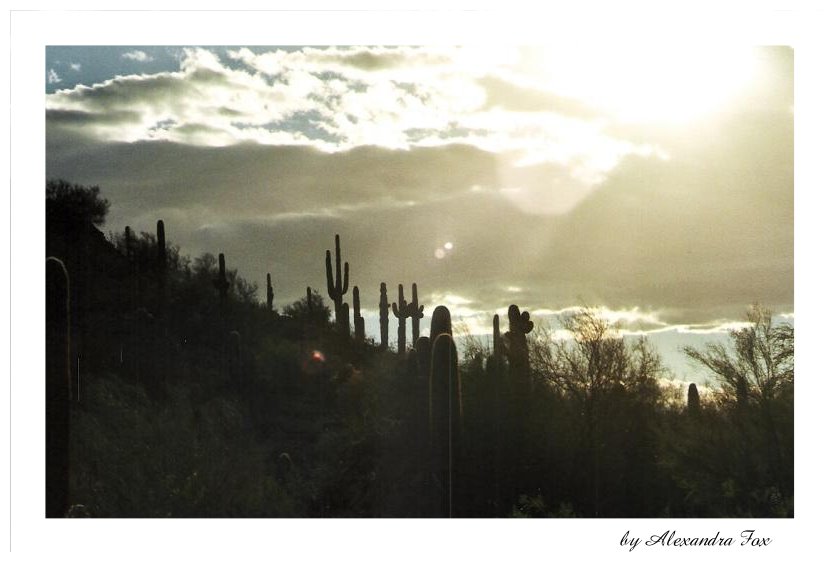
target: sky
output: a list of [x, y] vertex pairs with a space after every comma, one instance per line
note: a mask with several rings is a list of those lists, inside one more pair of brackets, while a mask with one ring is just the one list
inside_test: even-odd
[[659, 349], [674, 378], [684, 380], [705, 377], [679, 353], [679, 347], [721, 339], [742, 320], [747, 306], [758, 301], [792, 323], [794, 307], [793, 202], [793, 51], [786, 47], [645, 46], [617, 45], [575, 49], [486, 46], [213, 47], [46, 47], [46, 176], [99, 187], [112, 204], [105, 231], [131, 228], [153, 232], [157, 218], [166, 221], [167, 237], [189, 255], [225, 252], [227, 264], [264, 289], [264, 276], [270, 272], [279, 307], [303, 296], [307, 285], [325, 294], [324, 256], [339, 233], [343, 258], [351, 264], [350, 285], [358, 285], [367, 326], [377, 326], [378, 285], [386, 281], [392, 301], [400, 284], [416, 283], [426, 311], [445, 303], [459, 327], [475, 335], [490, 332], [492, 315], [514, 303], [532, 312], [537, 323], [557, 328], [560, 319], [582, 305], [598, 307], [629, 336], [647, 335]]

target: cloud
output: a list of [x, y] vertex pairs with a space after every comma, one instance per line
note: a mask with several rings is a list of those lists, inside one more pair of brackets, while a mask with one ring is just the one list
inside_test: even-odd
[[62, 82], [61, 78], [54, 69], [49, 69], [48, 73], [47, 80], [49, 84], [54, 84]]
[[320, 73], [329, 72], [345, 75], [355, 79], [368, 80], [385, 72], [384, 79], [404, 80], [411, 81], [418, 75], [438, 74], [440, 70], [458, 70], [458, 60], [464, 48], [442, 47], [385, 47], [351, 46], [349, 47], [307, 47], [291, 51], [280, 49], [270, 52], [256, 54], [247, 48], [227, 51], [227, 55], [266, 75], [276, 76], [291, 70]]
[[98, 113], [74, 110], [47, 110], [47, 120], [52, 124], [59, 126], [65, 125], [76, 126], [88, 126], [121, 124], [137, 122], [141, 119], [141, 114], [134, 111], [119, 111], [102, 113]]
[[153, 60], [153, 57], [149, 56], [146, 52], [139, 50], [135, 50], [126, 52], [121, 55], [121, 58], [131, 60], [137, 62], [149, 62]]
[[[527, 213], [509, 202], [507, 179], [521, 178], [520, 186], [545, 185], [563, 172], [558, 164], [515, 167], [494, 153], [463, 145], [417, 148], [407, 151], [368, 146], [330, 154], [310, 147], [245, 144], [211, 147], [163, 142], [105, 143], [80, 140], [60, 120], [101, 119], [87, 114], [51, 113], [48, 126], [47, 176], [98, 184], [113, 203], [110, 225], [119, 232], [125, 225], [150, 229], [158, 217], [166, 219], [175, 239], [190, 253], [224, 250], [248, 278], [261, 280], [266, 270], [276, 271], [277, 299], [298, 294], [322, 280], [322, 259], [334, 233], [341, 233], [345, 256], [354, 263], [352, 272], [365, 294], [382, 281], [420, 284], [421, 290], [454, 294], [473, 301], [473, 310], [494, 310], [515, 302], [527, 308], [559, 310], [583, 302], [613, 310], [653, 311], [655, 316], [631, 326], [643, 330], [659, 328], [655, 323], [696, 324], [721, 318], [736, 319], [748, 303], [758, 300], [783, 313], [793, 308], [793, 224], [792, 139], [774, 122], [771, 128], [776, 138], [755, 138], [728, 130], [716, 146], [666, 161], [635, 157], [625, 159], [599, 188], [563, 216]], [[449, 241], [454, 249], [441, 261], [433, 253]], [[695, 161], [712, 163], [708, 168], [693, 165]], [[510, 295], [508, 287], [521, 289]]]
[[[374, 308], [379, 284], [418, 283], [422, 297], [452, 295], [470, 302], [455, 305], [472, 330], [490, 325], [490, 311], [506, 309], [510, 301], [546, 317], [584, 302], [614, 312], [627, 332], [655, 332], [662, 338], [680, 338], [673, 326], [694, 332], [738, 319], [748, 304], [758, 300], [782, 314], [793, 310], [793, 115], [777, 110], [789, 93], [751, 94], [752, 103], [683, 129], [674, 126], [627, 124], [596, 117], [594, 110], [553, 89], [533, 87], [511, 72], [515, 51], [498, 47], [495, 63], [469, 49], [356, 48], [280, 49], [260, 54], [241, 48], [228, 56], [205, 49], [184, 49], [178, 71], [117, 77], [92, 86], [79, 86], [47, 96], [47, 176], [100, 186], [113, 204], [107, 228], [151, 230], [157, 218], [165, 219], [170, 239], [192, 255], [224, 251], [230, 264], [255, 281], [272, 272], [278, 304], [300, 298], [308, 284], [324, 292], [323, 256], [338, 232], [364, 305]], [[454, 247], [440, 260], [433, 255], [449, 241]], [[778, 88], [788, 68], [766, 83]]]
[[478, 79], [478, 83], [484, 88], [486, 93], [485, 104], [487, 108], [498, 107], [513, 111], [534, 112], [555, 112], [563, 115], [585, 119], [594, 119], [603, 117], [601, 112], [587, 105], [583, 101], [574, 98], [561, 96], [553, 92], [535, 87], [528, 87], [512, 83], [499, 76], [486, 76]]
[[[307, 145], [326, 152], [348, 151], [365, 145], [404, 150], [461, 144], [497, 154], [524, 170], [535, 164], [560, 164], [563, 172], [549, 181], [549, 193], [567, 193], [544, 206], [542, 194], [534, 188], [509, 199], [527, 212], [564, 213], [584, 197], [626, 156], [634, 153], [656, 158], [655, 148], [610, 136], [602, 123], [591, 119], [595, 114], [580, 103], [516, 85], [486, 73], [500, 71], [509, 54], [498, 50], [496, 62], [481, 52], [463, 48], [355, 47], [278, 50], [257, 54], [246, 48], [226, 52], [229, 62], [216, 52], [198, 48], [183, 49], [179, 71], [117, 77], [89, 87], [81, 85], [46, 97], [48, 110], [141, 113], [140, 120], [124, 121], [115, 118], [86, 132], [106, 141], [164, 140], [203, 146], [226, 146], [243, 142], [277, 145]], [[85, 122], [76, 124], [81, 133]]]

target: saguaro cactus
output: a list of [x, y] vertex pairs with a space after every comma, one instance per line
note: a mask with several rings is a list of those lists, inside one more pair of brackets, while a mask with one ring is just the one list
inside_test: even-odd
[[157, 229], [157, 259], [158, 267], [161, 271], [165, 271], [167, 267], [167, 260], [166, 243], [165, 228], [163, 220], [158, 220], [156, 225]]
[[220, 299], [223, 305], [226, 301], [226, 300], [230, 284], [227, 278], [225, 263], [225, 255], [221, 252], [218, 256], [218, 265], [219, 267], [218, 276], [215, 282], [215, 286], [219, 293]]
[[270, 272], [266, 274], [267, 297], [267, 304], [268, 310], [273, 310], [273, 305], [274, 293], [272, 285]]
[[124, 233], [124, 243], [126, 255], [129, 259], [133, 257], [133, 235], [130, 226], [125, 226]]
[[[459, 426], [463, 417], [461, 394], [461, 383], [458, 368], [458, 361], [457, 350], [451, 334], [440, 334], [432, 346], [430, 387], [431, 405], [431, 421], [442, 419], [443, 425], [450, 423]], [[457, 426], [457, 430], [462, 428]]]
[[502, 373], [503, 362], [503, 358], [505, 354], [505, 346], [500, 328], [500, 318], [498, 314], [493, 315], [493, 340], [492, 353], [488, 358], [486, 362], [486, 370], [488, 382], [488, 392], [492, 399], [497, 398], [500, 391], [500, 381]]
[[689, 415], [694, 416], [698, 415], [700, 411], [700, 400], [699, 393], [697, 387], [695, 383], [691, 383], [688, 388], [687, 408]]
[[338, 332], [344, 339], [348, 339], [350, 336], [350, 324], [349, 322], [350, 312], [348, 303], [342, 303], [339, 314], [336, 316], [337, 322]]
[[452, 323], [449, 309], [442, 305], [435, 308], [431, 319], [430, 338], [431, 346], [435, 344], [436, 338], [440, 335], [444, 333], [448, 334], [452, 336]]
[[54, 257], [47, 257], [46, 262], [46, 446], [46, 505], [46, 517], [64, 517], [69, 506], [69, 440], [70, 402], [72, 395], [70, 352], [70, 277], [62, 261]]
[[388, 347], [389, 308], [389, 304], [387, 294], [387, 289], [386, 285], [383, 281], [380, 285], [379, 318], [380, 323], [381, 349], [387, 349]]
[[403, 285], [399, 284], [398, 289], [398, 303], [392, 303], [392, 308], [394, 316], [398, 319], [398, 355], [404, 355], [406, 348], [406, 319], [411, 315], [406, 301], [404, 298]]
[[348, 330], [348, 322], [345, 327], [340, 326], [343, 301], [343, 295], [347, 294], [349, 283], [349, 265], [346, 261], [345, 266], [341, 260], [340, 240], [339, 235], [335, 235], [335, 256], [336, 278], [334, 276], [334, 272], [332, 268], [330, 250], [326, 250], [326, 266], [328, 294], [333, 301], [335, 306], [335, 314], [338, 324], [338, 331], [343, 332]]
[[528, 312], [521, 313], [517, 305], [511, 304], [508, 310], [509, 324], [509, 331], [507, 335], [509, 346], [509, 358], [510, 368], [520, 374], [528, 376], [529, 370], [528, 347], [526, 341], [526, 334], [530, 333], [534, 326], [531, 320]]
[[504, 346], [500, 329], [500, 318], [498, 314], [493, 315], [493, 352], [494, 356], [498, 361], [502, 355]]
[[312, 290], [309, 285], [306, 290], [306, 298], [308, 314], [309, 318], [313, 318], [314, 311], [313, 298]]
[[136, 307], [139, 301], [140, 287], [140, 276], [138, 273], [138, 264], [136, 263], [135, 256], [136, 249], [134, 236], [130, 226], [125, 226], [124, 231], [124, 243], [125, 255], [128, 261], [131, 275], [131, 278], [128, 284], [129, 292], [127, 296], [128, 302], [128, 306], [132, 307]]
[[429, 377], [430, 371], [432, 348], [429, 337], [423, 336], [424, 337], [419, 337], [415, 344], [415, 348], [417, 356], [417, 375], [424, 377]]
[[359, 292], [358, 286], [354, 286], [353, 291], [353, 314], [355, 334], [356, 340], [361, 343], [365, 341], [365, 322], [361, 314]]
[[461, 388], [456, 347], [451, 335], [443, 333], [438, 336], [433, 344], [429, 385], [429, 419], [432, 467], [440, 483], [440, 516], [451, 517], [458, 502], [454, 501], [455, 484], [458, 479], [458, 463], [461, 463], [460, 455], [463, 437], [463, 416], [461, 396]]
[[218, 260], [219, 270], [217, 279], [213, 282], [219, 294], [219, 306], [221, 319], [223, 324], [226, 324], [227, 308], [227, 297], [230, 284], [227, 278], [225, 264], [225, 257], [223, 253], [219, 253]]
[[414, 348], [419, 337], [420, 329], [420, 319], [424, 316], [423, 314], [424, 306], [418, 304], [417, 286], [415, 282], [412, 285], [412, 300], [407, 307], [408, 313], [412, 320], [412, 344]]
[[533, 389], [533, 383], [531, 375], [526, 336], [533, 328], [533, 324], [530, 320], [528, 311], [521, 313], [518, 307], [513, 304], [508, 308], [509, 326], [509, 331], [505, 334], [508, 345], [507, 352], [509, 379], [511, 394], [510, 406], [511, 410], [511, 424], [521, 429], [530, 412], [529, 403]]
[[157, 311], [158, 316], [162, 316], [166, 313], [167, 293], [167, 258], [165, 228], [163, 220], [157, 220], [157, 253], [156, 262], [157, 284]]

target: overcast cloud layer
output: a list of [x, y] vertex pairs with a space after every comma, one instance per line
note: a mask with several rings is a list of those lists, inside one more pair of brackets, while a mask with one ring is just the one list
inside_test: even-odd
[[[100, 186], [113, 205], [106, 229], [153, 230], [156, 219], [165, 219], [168, 238], [189, 254], [225, 252], [228, 264], [259, 283], [270, 271], [278, 303], [300, 298], [308, 284], [324, 293], [324, 254], [337, 232], [366, 308], [376, 309], [378, 283], [418, 283], [422, 294], [475, 317], [516, 303], [547, 316], [582, 302], [630, 312], [621, 319], [627, 328], [658, 330], [677, 325], [713, 325], [740, 318], [747, 304], [758, 301], [788, 314], [793, 312], [793, 57], [789, 48], [761, 49], [746, 53], [754, 63], [735, 74], [723, 67], [725, 58], [663, 59], [656, 67], [643, 59], [632, 73], [624, 54], [592, 54], [586, 66], [565, 55], [522, 49], [383, 48], [255, 49], [234, 47], [112, 51], [114, 70], [111, 78], [83, 83], [85, 49], [53, 48], [47, 52], [52, 80], [80, 73], [69, 90], [53, 80], [47, 96], [47, 176]], [[604, 88], [621, 88], [624, 95], [604, 96]], [[157, 65], [153, 72], [141, 72], [142, 65]], [[120, 63], [135, 71], [119, 75]], [[50, 67], [59, 54], [65, 66]]]

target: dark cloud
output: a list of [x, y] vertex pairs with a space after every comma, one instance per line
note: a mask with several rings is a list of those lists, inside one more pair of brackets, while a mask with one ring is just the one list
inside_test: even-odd
[[408, 66], [421, 65], [419, 66], [447, 64], [451, 62], [450, 56], [440, 53], [434, 53], [419, 49], [413, 49], [402, 47], [384, 48], [386, 47], [370, 48], [365, 47], [361, 48], [336, 49], [318, 53], [315, 49], [305, 49], [306, 53], [314, 55], [320, 61], [340, 64], [366, 71], [379, 71]]
[[347, 56], [333, 56], [328, 58], [332, 61], [339, 62], [365, 70], [382, 70], [402, 65], [405, 61], [405, 56], [399, 52], [390, 52], [374, 53], [367, 51], [352, 54]]
[[202, 147], [164, 142], [99, 143], [50, 127], [48, 170], [81, 178], [103, 178], [102, 184], [124, 187], [118, 195], [130, 199], [124, 203], [134, 213], [150, 205], [178, 206], [202, 201], [224, 212], [246, 217], [256, 213], [277, 213], [298, 212], [374, 201], [393, 202], [424, 201], [466, 189], [474, 183], [497, 185], [495, 157], [470, 146], [451, 146], [445, 149], [422, 148], [400, 151], [368, 146], [329, 155], [310, 147], [241, 144], [225, 147]]
[[125, 110], [121, 111], [112, 111], [104, 113], [73, 110], [62, 110], [55, 109], [46, 111], [46, 120], [52, 124], [60, 126], [64, 125], [82, 128], [87, 126], [104, 125], [108, 126], [140, 122], [142, 114], [138, 112]]
[[218, 109], [219, 115], [226, 117], [239, 117], [245, 115], [244, 113], [238, 110], [225, 106]]
[[225, 134], [224, 130], [201, 123], [185, 123], [171, 128], [171, 130], [186, 136], [204, 133], [216, 133]]
[[[91, 87], [79, 85], [73, 89], [62, 92], [62, 98], [71, 103], [77, 103], [86, 108], [94, 109], [98, 111], [119, 110], [130, 107], [164, 104], [177, 107], [190, 95], [198, 93], [194, 85], [179, 76], [169, 73], [160, 73], [152, 75], [117, 77], [105, 83], [95, 85]], [[224, 75], [219, 75], [214, 79], [222, 80]]]
[[[171, 239], [191, 254], [225, 251], [230, 264], [250, 279], [261, 281], [267, 271], [272, 272], [278, 302], [299, 297], [307, 285], [323, 290], [325, 250], [332, 246], [334, 233], [341, 233], [344, 257], [352, 263], [352, 281], [373, 306], [378, 283], [418, 282], [423, 294], [448, 292], [472, 300], [471, 309], [494, 310], [514, 301], [525, 307], [559, 309], [580, 303], [661, 311], [665, 322], [692, 323], [738, 318], [746, 305], [757, 300], [780, 311], [793, 309], [793, 148], [792, 115], [745, 116], [714, 126], [712, 142], [677, 147], [669, 161], [629, 156], [606, 181], [565, 215], [525, 213], [502, 192], [508, 181], [534, 187], [539, 197], [562, 196], [558, 186], [539, 189], [567, 172], [558, 164], [511, 168], [502, 157], [464, 145], [396, 151], [368, 146], [330, 155], [307, 147], [274, 147], [251, 144], [214, 148], [155, 142], [127, 144], [74, 142], [58, 126], [48, 128], [47, 176], [100, 185], [113, 204], [109, 228], [118, 231], [126, 224], [151, 231], [157, 218], [165, 218]], [[455, 245], [444, 260], [435, 259], [433, 252], [447, 241]], [[508, 286], [521, 287], [521, 292], [509, 293]]]

